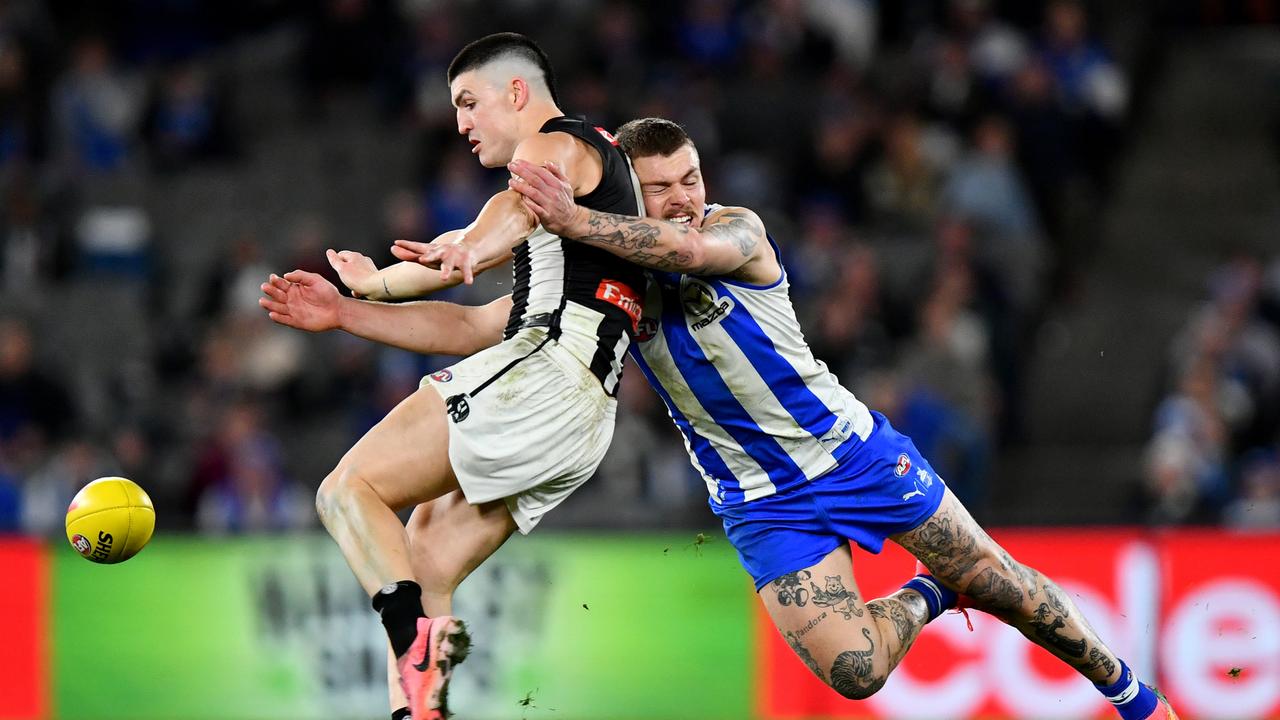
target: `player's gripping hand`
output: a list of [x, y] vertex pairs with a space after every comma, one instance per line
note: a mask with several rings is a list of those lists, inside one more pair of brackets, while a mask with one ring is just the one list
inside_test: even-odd
[[522, 194], [525, 207], [533, 213], [548, 232], [558, 235], [568, 235], [582, 209], [576, 204], [571, 183], [554, 162], [536, 165], [525, 160], [516, 159], [509, 163], [508, 168], [513, 176], [508, 182], [509, 188]]
[[461, 239], [454, 242], [441, 242], [425, 243], [397, 239], [391, 249], [392, 254], [400, 260], [416, 262], [429, 267], [438, 267], [441, 272], [441, 279], [447, 282], [456, 270], [461, 272], [464, 284], [472, 284], [474, 280], [476, 261], [475, 251]]
[[344, 250], [339, 252], [329, 248], [326, 252], [326, 258], [345, 286], [351, 290], [353, 296], [359, 298], [376, 297], [385, 290], [377, 267], [370, 258], [358, 252]]
[[273, 274], [260, 286], [265, 296], [259, 299], [259, 305], [267, 311], [270, 319], [280, 324], [312, 332], [328, 331], [340, 327], [339, 307], [341, 298], [336, 287], [319, 275], [301, 270], [294, 270], [282, 276]]

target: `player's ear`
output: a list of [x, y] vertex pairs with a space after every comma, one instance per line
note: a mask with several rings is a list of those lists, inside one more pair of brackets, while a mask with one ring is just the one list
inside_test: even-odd
[[528, 103], [530, 99], [530, 89], [526, 81], [521, 78], [517, 77], [512, 79], [510, 88], [511, 96], [514, 108], [518, 111], [523, 109]]

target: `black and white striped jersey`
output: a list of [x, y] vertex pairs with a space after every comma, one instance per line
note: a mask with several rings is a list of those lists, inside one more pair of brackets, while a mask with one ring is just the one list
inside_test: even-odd
[[[624, 358], [638, 322], [645, 277], [641, 268], [608, 252], [554, 235], [540, 227], [514, 250], [512, 309], [503, 339], [508, 338], [541, 316], [551, 314], [555, 319], [552, 330], [558, 342], [589, 367], [610, 395], [616, 394]], [[628, 160], [609, 131], [576, 118], [560, 117], [547, 121], [539, 132], [566, 132], [598, 149], [603, 161], [602, 179], [591, 193], [575, 198], [578, 204], [598, 211], [633, 216], [644, 214], [639, 186]]]

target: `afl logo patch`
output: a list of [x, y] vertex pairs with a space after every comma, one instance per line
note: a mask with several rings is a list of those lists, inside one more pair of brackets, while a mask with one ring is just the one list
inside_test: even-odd
[[909, 457], [905, 453], [898, 456], [897, 463], [894, 472], [896, 476], [903, 477], [911, 470], [912, 464]]
[[470, 409], [466, 394], [460, 394], [449, 397], [446, 401], [446, 409], [451, 419], [455, 424], [464, 421], [469, 415]]
[[445, 383], [451, 381], [453, 378], [451, 371], [447, 369], [442, 369], [430, 374], [430, 378], [438, 382]]
[[638, 342], [647, 342], [653, 339], [657, 335], [658, 322], [654, 318], [644, 317], [638, 322], [636, 334]]
[[91, 542], [84, 536], [80, 534], [75, 534], [71, 539], [71, 543], [77, 552], [84, 556], [88, 556], [92, 551], [93, 547]]

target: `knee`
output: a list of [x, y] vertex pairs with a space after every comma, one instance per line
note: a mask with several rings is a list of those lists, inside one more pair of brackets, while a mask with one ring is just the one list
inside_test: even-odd
[[833, 667], [832, 672], [831, 685], [842, 697], [853, 700], [864, 700], [872, 696], [882, 688], [887, 680], [887, 676], [877, 675], [869, 677], [856, 677], [851, 674], [843, 674]]
[[326, 523], [333, 518], [350, 492], [355, 477], [349, 470], [340, 464], [324, 478], [316, 492], [315, 504], [317, 513], [322, 522]]

